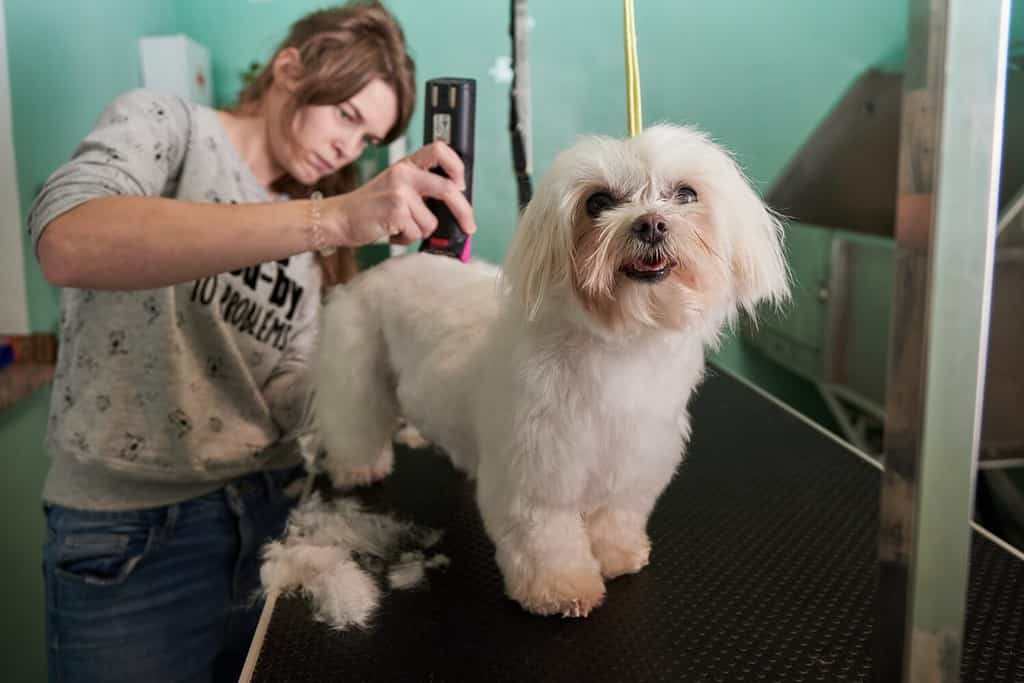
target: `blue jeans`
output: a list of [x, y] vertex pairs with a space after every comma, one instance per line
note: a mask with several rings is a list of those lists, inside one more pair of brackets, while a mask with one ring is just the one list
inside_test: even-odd
[[50, 681], [63, 683], [108, 681], [153, 682], [237, 681], [263, 602], [258, 598], [261, 545], [282, 532], [288, 515], [296, 500], [285, 495], [282, 489], [302, 474], [300, 467], [269, 473], [257, 473], [235, 480], [214, 493], [169, 506], [126, 512], [92, 512], [47, 505], [48, 534], [43, 557], [47, 615], [46, 628]]

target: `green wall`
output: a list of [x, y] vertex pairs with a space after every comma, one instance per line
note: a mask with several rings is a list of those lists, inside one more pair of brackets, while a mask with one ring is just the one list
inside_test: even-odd
[[1, 600], [6, 614], [0, 625], [0, 678], [13, 683], [45, 680], [44, 619], [44, 599], [41, 575], [41, 547], [45, 532], [45, 523], [41, 512], [40, 493], [46, 466], [42, 443], [47, 416], [50, 391], [42, 390], [7, 411], [0, 411], [0, 439], [3, 455], [2, 497], [0, 504], [3, 526], [4, 565]]
[[[164, 0], [5, 0], [13, 123], [21, 207], [25, 215], [35, 193], [49, 175], [68, 158], [81, 138], [92, 128], [99, 113], [120, 92], [140, 85], [139, 37], [178, 31], [178, 3]], [[30, 320], [32, 330], [54, 330], [56, 325], [58, 293], [43, 280], [29, 245], [24, 245]]]

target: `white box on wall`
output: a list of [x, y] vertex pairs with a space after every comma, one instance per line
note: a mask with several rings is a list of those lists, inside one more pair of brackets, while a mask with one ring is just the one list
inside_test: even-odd
[[140, 39], [140, 47], [143, 82], [143, 87], [160, 92], [178, 95], [188, 100], [212, 107], [212, 81], [209, 52], [206, 48], [183, 34], [176, 35], [147, 37]]

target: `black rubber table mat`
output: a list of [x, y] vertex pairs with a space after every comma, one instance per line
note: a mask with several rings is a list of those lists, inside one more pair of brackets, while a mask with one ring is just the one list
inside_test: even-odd
[[[398, 450], [396, 471], [389, 481], [360, 496], [372, 507], [446, 532], [438, 551], [451, 557], [447, 571], [428, 571], [428, 582], [418, 590], [390, 592], [383, 598], [373, 629], [340, 633], [313, 621], [303, 600], [289, 597], [278, 601], [253, 677], [253, 681], [786, 681], [870, 681], [879, 471], [792, 415], [729, 376], [711, 374], [692, 405], [694, 432], [688, 459], [656, 507], [649, 526], [653, 547], [650, 565], [639, 574], [610, 581], [605, 603], [584, 620], [529, 616], [504, 596], [501, 581], [468, 484], [440, 455]], [[976, 533], [973, 548], [968, 620], [963, 665], [964, 681], [1024, 681], [1024, 563]]]

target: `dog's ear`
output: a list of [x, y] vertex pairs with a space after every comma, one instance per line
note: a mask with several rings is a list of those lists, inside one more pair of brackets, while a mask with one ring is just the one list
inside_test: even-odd
[[730, 204], [728, 228], [732, 244], [731, 268], [738, 305], [750, 315], [761, 301], [778, 307], [788, 299], [790, 291], [790, 277], [783, 246], [784, 230], [778, 216], [765, 206], [747, 178], [736, 164], [732, 163], [734, 191], [728, 194], [733, 200]]
[[573, 208], [564, 204], [565, 200], [562, 189], [550, 177], [539, 184], [537, 191], [522, 213], [517, 230], [508, 249], [503, 270], [503, 279], [513, 297], [523, 306], [528, 318], [534, 319], [546, 296], [569, 281], [572, 235], [571, 217]]

